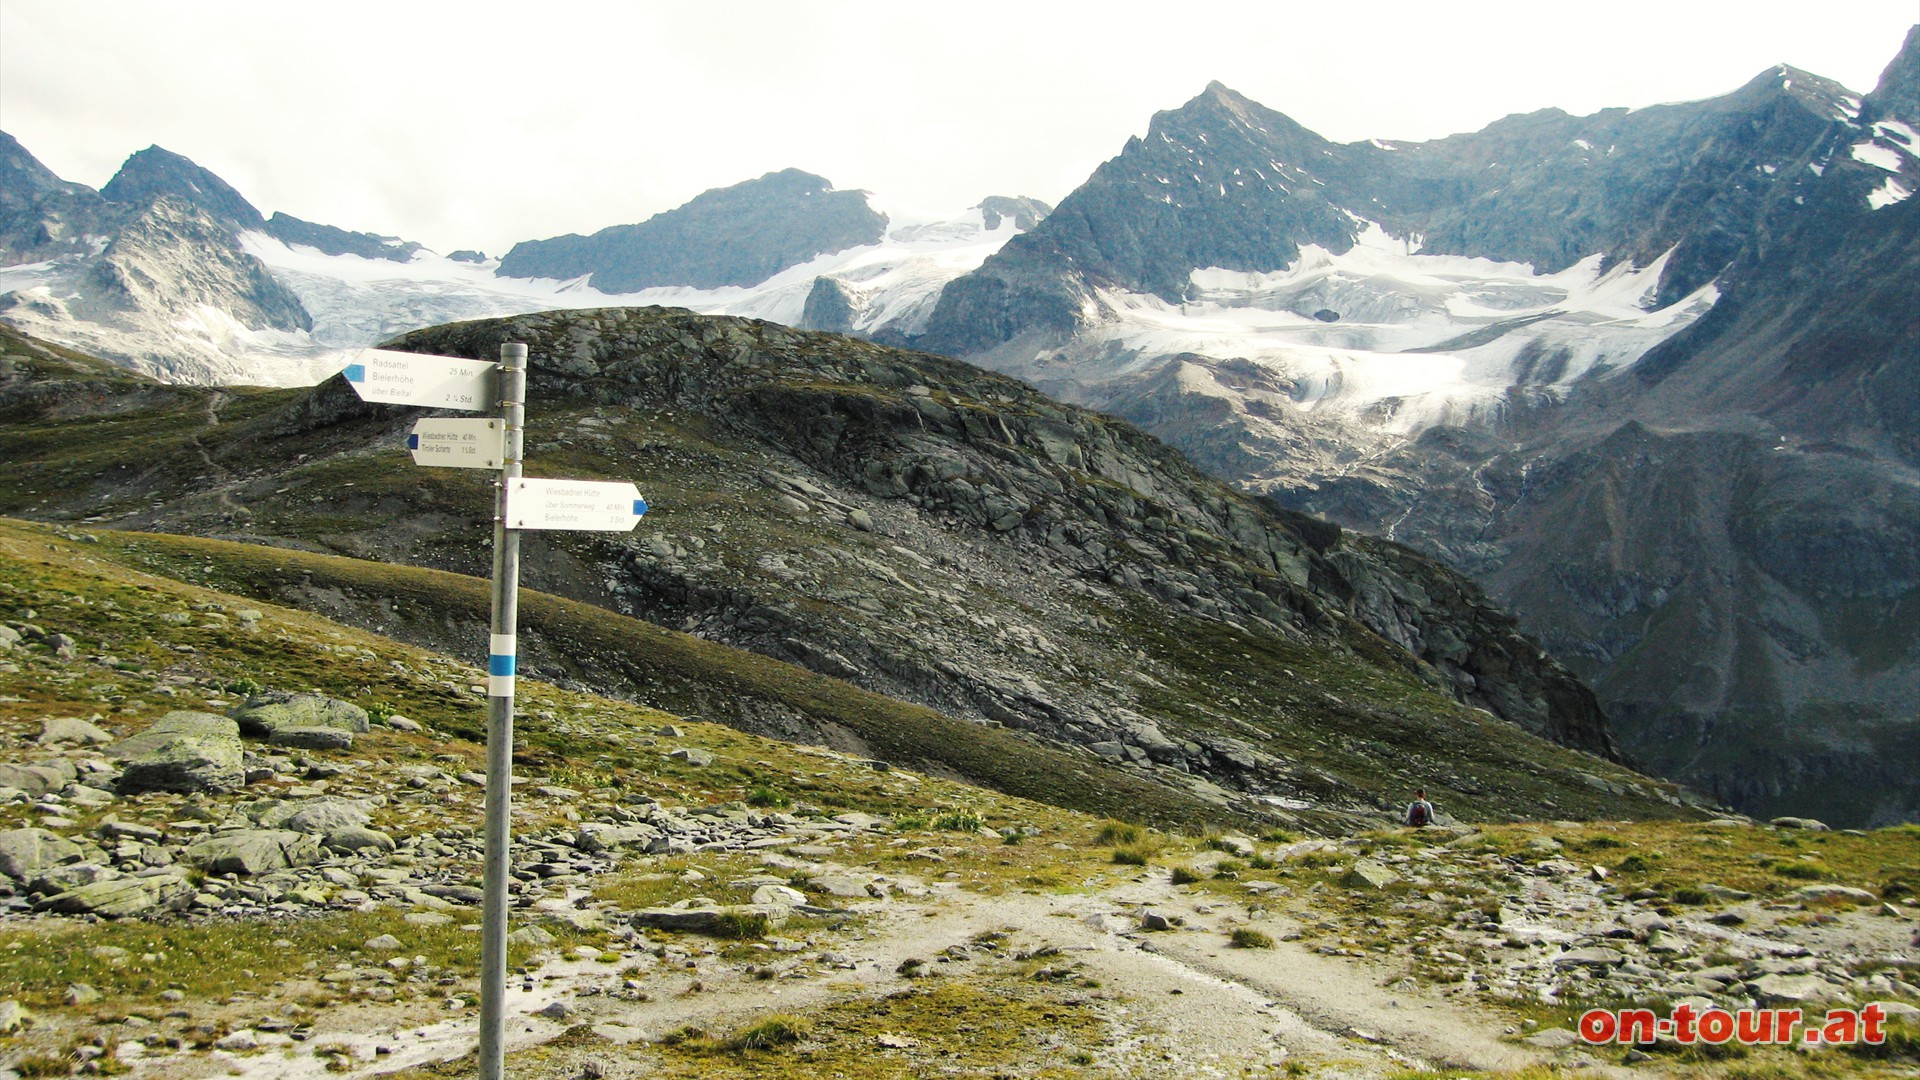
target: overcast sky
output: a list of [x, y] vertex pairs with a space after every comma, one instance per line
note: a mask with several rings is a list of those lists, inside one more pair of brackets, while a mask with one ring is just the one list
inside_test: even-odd
[[793, 166], [900, 206], [962, 209], [993, 193], [1059, 200], [1162, 110], [1177, 107], [1215, 79], [1335, 140], [1431, 138], [1479, 128], [1505, 114], [1556, 106], [1573, 113], [1723, 95], [1772, 65], [1785, 62], [1869, 92], [1920, 14], [1920, 0], [1854, 0], [1841, 4], [1747, 0], [1612, 0], [1608, 3], [1217, 0], [1207, 3], [783, 0], [496, 3], [489, 0], [0, 0], [0, 126], [63, 178], [101, 187], [129, 153], [156, 143], [215, 171], [259, 207], [341, 227], [400, 235], [444, 252], [473, 246], [499, 256], [514, 242], [644, 220], [705, 190]]

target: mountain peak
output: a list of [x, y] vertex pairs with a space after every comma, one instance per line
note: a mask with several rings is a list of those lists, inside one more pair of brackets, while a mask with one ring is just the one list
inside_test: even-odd
[[835, 189], [826, 178], [790, 167], [727, 187], [707, 190], [682, 206], [653, 216], [643, 223], [609, 227], [587, 237], [573, 235], [519, 243], [504, 258], [497, 272], [500, 276], [567, 279], [590, 274], [594, 288], [611, 293], [627, 293], [658, 286], [687, 285], [699, 288], [754, 285], [782, 270], [827, 253], [872, 243], [884, 236], [888, 218], [873, 209], [864, 191]]
[[0, 210], [11, 204], [29, 202], [43, 193], [61, 187], [63, 182], [50, 170], [8, 133], [0, 130]]
[[100, 193], [109, 201], [134, 204], [148, 204], [164, 196], [174, 196], [200, 208], [216, 220], [236, 231], [265, 229], [265, 220], [256, 208], [221, 178], [182, 155], [152, 145], [129, 157]]
[[1909, 32], [1900, 51], [1883, 72], [1878, 85], [1869, 98], [1876, 113], [1881, 117], [1913, 118], [1920, 115], [1920, 24], [1916, 24]]

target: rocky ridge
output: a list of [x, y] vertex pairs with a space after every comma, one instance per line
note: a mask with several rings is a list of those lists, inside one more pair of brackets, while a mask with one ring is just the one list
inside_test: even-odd
[[587, 276], [595, 288], [607, 294], [635, 292], [652, 287], [677, 285], [703, 288], [756, 285], [782, 270], [824, 254], [875, 242], [884, 235], [888, 218], [869, 207], [863, 192], [834, 190], [826, 179], [791, 168], [732, 186], [707, 191], [681, 207], [656, 215], [643, 223], [608, 227], [586, 238], [577, 235], [517, 243], [503, 258], [497, 272], [505, 277], [572, 279]]

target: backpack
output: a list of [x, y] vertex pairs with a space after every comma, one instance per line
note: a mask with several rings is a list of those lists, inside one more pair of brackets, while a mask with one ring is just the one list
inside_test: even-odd
[[1418, 827], [1430, 824], [1430, 805], [1424, 801], [1416, 801], [1409, 807], [1408, 821], [1409, 825]]

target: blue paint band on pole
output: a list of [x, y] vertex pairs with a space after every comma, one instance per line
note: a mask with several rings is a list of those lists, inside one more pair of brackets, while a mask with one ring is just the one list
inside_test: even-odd
[[489, 660], [489, 674], [497, 676], [511, 676], [516, 674], [516, 667], [517, 657], [512, 655], [490, 655]]
[[350, 364], [345, 367], [342, 373], [348, 382], [366, 382], [366, 368], [364, 364]]

